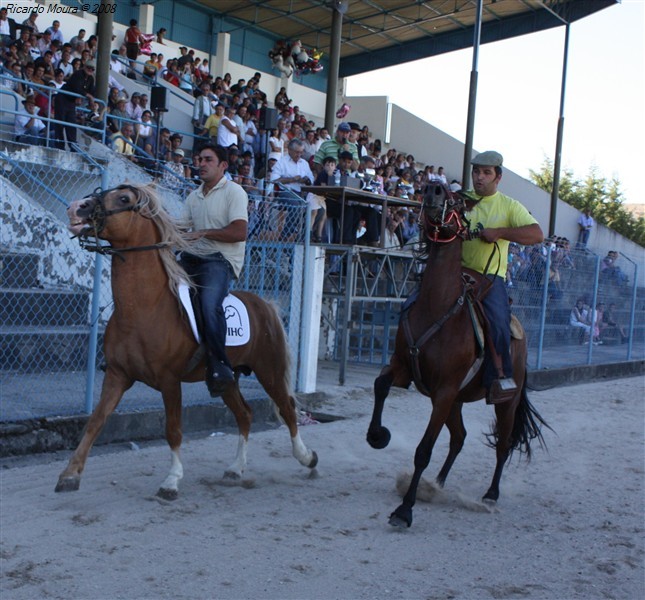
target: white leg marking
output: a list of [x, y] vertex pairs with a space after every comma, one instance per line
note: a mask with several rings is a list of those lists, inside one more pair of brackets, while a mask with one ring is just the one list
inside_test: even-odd
[[179, 455], [179, 451], [171, 450], [171, 467], [168, 475], [163, 483], [162, 482], [161, 489], [168, 490], [178, 491], [178, 483], [183, 477], [183, 467]]
[[307, 466], [311, 463], [313, 456], [313, 452], [307, 448], [301, 439], [299, 431], [295, 436], [291, 438], [293, 455], [302, 465]]
[[236, 457], [234, 461], [225, 472], [225, 476], [230, 477], [240, 478], [246, 467], [247, 461], [247, 451], [248, 443], [242, 434], [238, 436], [238, 445]]

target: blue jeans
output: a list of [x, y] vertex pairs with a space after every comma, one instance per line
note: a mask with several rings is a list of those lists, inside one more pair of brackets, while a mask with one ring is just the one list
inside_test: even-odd
[[234, 274], [230, 263], [219, 253], [204, 257], [198, 257], [184, 252], [181, 259], [182, 265], [195, 284], [200, 301], [204, 340], [210, 352], [216, 360], [230, 366], [227, 358], [225, 349], [227, 326], [223, 306], [223, 300], [227, 296], [231, 280]]
[[[511, 339], [510, 322], [511, 315], [507, 290], [502, 277], [487, 274], [486, 278], [492, 282], [492, 287], [482, 302], [487, 317], [490, 325], [490, 335], [497, 353], [501, 356], [504, 375], [511, 378], [513, 371], [510, 351], [510, 343]], [[493, 381], [499, 378], [497, 370], [487, 348], [485, 354], [483, 381], [483, 385], [488, 389]]]

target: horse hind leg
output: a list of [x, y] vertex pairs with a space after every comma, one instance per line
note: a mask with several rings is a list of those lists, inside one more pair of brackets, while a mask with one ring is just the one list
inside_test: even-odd
[[318, 457], [315, 451], [308, 448], [302, 440], [299, 432], [297, 422], [296, 405], [295, 400], [289, 391], [289, 387], [285, 379], [281, 377], [275, 377], [274, 374], [256, 370], [255, 372], [258, 379], [271, 399], [273, 400], [278, 418], [286, 425], [289, 431], [292, 447], [293, 456], [297, 459], [300, 464], [311, 469], [315, 468], [318, 462]]
[[126, 390], [132, 386], [133, 381], [121, 378], [108, 369], [103, 384], [100, 399], [88, 421], [81, 440], [63, 472], [59, 476], [55, 491], [60, 492], [75, 491], [79, 489], [81, 476], [89, 453], [95, 441], [102, 430], [108, 417], [112, 414]]
[[467, 433], [463, 423], [462, 412], [463, 403], [457, 402], [453, 405], [450, 415], [445, 423], [450, 433], [449, 453], [437, 477], [437, 483], [443, 488], [447, 477], [458, 455], [463, 447]]
[[391, 388], [394, 378], [394, 372], [392, 366], [388, 364], [381, 372], [374, 382], [374, 406], [372, 416], [366, 437], [368, 443], [372, 448], [379, 449], [383, 449], [389, 444], [391, 437], [390, 431], [382, 425], [382, 417], [385, 401]]

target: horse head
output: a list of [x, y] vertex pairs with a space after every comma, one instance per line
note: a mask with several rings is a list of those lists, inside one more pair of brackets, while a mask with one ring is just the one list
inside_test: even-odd
[[422, 216], [421, 221], [426, 238], [433, 243], [444, 243], [451, 242], [458, 237], [463, 238], [467, 237], [467, 229], [464, 216], [465, 210], [465, 202], [463, 196], [450, 190], [446, 185], [440, 182], [431, 182], [425, 186], [421, 212]]
[[67, 210], [69, 222], [68, 228], [76, 237], [85, 238], [92, 236], [105, 239], [104, 231], [106, 227], [108, 218], [114, 215], [125, 212], [138, 211], [140, 207], [139, 191], [131, 185], [121, 185], [111, 189], [103, 191], [99, 189], [80, 200], [72, 202]]

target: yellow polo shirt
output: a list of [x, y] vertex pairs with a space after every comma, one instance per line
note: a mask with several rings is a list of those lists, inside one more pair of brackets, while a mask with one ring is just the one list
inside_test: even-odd
[[[494, 195], [483, 197], [466, 215], [473, 230], [481, 223], [484, 228], [497, 228], [520, 227], [537, 223], [535, 219], [521, 203], [497, 191]], [[491, 254], [494, 252], [495, 246], [480, 239], [463, 242], [462, 253], [462, 266], [484, 273]], [[506, 274], [507, 267], [509, 240], [499, 239], [497, 243], [500, 253], [495, 253], [487, 268], [487, 274], [496, 274], [504, 278]]]

